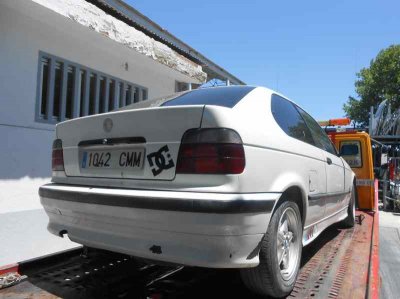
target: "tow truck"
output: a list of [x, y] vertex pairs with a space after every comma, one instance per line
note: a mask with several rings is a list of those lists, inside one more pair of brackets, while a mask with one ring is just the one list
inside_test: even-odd
[[[233, 270], [220, 270], [154, 263], [125, 255], [91, 248], [82, 247], [69, 250], [10, 265], [0, 267], [0, 298], [151, 298], [155, 299], [168, 298], [242, 297], [251, 298], [253, 295], [243, 287], [237, 272]], [[379, 274], [379, 229], [378, 206], [378, 181], [374, 178], [371, 139], [367, 132], [337, 128], [326, 130], [341, 155], [346, 159], [356, 174], [358, 201], [355, 227], [351, 229], [342, 229], [338, 226], [330, 227], [319, 236], [317, 240], [303, 249], [301, 268], [295, 287], [288, 298], [379, 298], [380, 279]], [[335, 119], [320, 123], [324, 127], [343, 126], [350, 124], [350, 119]]]

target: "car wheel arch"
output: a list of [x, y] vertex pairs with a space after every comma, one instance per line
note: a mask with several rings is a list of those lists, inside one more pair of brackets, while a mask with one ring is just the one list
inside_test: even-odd
[[277, 202], [274, 207], [272, 213], [274, 213], [279, 206], [284, 202], [286, 201], [290, 201], [295, 202], [298, 206], [300, 211], [302, 222], [303, 228], [305, 223], [307, 212], [307, 208], [306, 195], [304, 191], [301, 187], [295, 185], [289, 187], [283, 191]]

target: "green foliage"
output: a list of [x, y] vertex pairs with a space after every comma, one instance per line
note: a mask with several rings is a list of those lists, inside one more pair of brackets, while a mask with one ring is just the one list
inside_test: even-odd
[[367, 125], [369, 116], [370, 107], [373, 106], [376, 108], [380, 102], [386, 99], [390, 102], [393, 109], [396, 109], [400, 107], [400, 45], [393, 45], [380, 51], [375, 59], [372, 60], [369, 67], [361, 69], [359, 73], [357, 73], [357, 79], [355, 83], [356, 92], [360, 98], [358, 99], [350, 96], [347, 102], [343, 106], [346, 115], [356, 122], [361, 125]]

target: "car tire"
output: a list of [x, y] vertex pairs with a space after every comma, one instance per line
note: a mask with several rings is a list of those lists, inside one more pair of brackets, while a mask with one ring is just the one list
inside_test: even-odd
[[289, 201], [285, 201], [276, 210], [272, 216], [266, 233], [261, 242], [259, 256], [260, 262], [258, 266], [254, 268], [244, 269], [240, 270], [242, 280], [247, 288], [258, 294], [280, 298], [289, 295], [293, 289], [298, 275], [301, 260], [303, 227], [300, 212], [296, 203]]
[[345, 228], [350, 228], [354, 227], [355, 223], [355, 211], [358, 199], [357, 196], [357, 190], [355, 185], [354, 184], [351, 192], [351, 196], [347, 211], [347, 217], [341, 222], [341, 226]]

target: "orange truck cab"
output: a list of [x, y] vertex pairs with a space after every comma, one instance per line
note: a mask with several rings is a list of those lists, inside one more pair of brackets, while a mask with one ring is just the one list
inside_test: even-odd
[[[373, 155], [371, 143], [371, 139], [368, 133], [363, 132], [359, 132], [355, 130], [342, 130], [338, 129], [327, 132], [339, 153], [342, 158], [347, 162], [354, 172], [356, 176], [356, 181], [358, 197], [358, 209], [374, 210], [374, 198], [375, 194], [374, 185], [374, 178]], [[338, 119], [336, 120], [331, 120], [328, 122], [320, 122], [321, 125], [346, 125], [350, 124], [350, 119]]]

